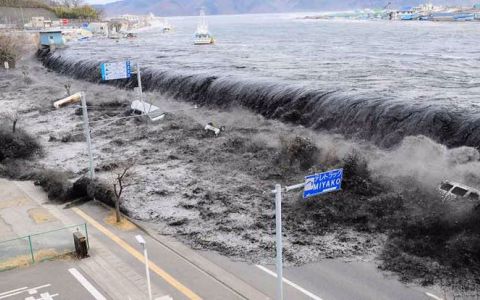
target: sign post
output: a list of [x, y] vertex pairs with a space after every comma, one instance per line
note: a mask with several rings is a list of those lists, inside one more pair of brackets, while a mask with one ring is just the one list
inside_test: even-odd
[[[285, 192], [302, 188], [304, 188], [303, 199], [330, 192], [341, 190], [341, 184], [343, 177], [343, 169], [337, 169], [321, 173], [310, 175], [305, 177], [305, 182], [303, 183], [285, 187]], [[277, 277], [276, 300], [283, 300], [283, 250], [282, 233], [281, 212], [282, 192], [282, 188], [280, 184], [275, 184], [275, 189], [271, 192], [275, 194], [275, 210], [276, 232], [276, 267]]]
[[82, 110], [84, 126], [84, 131], [87, 143], [88, 150], [89, 156], [89, 171], [90, 179], [94, 179], [95, 174], [93, 158], [92, 147], [90, 129], [88, 115], [86, 100], [84, 92], [81, 92], [81, 96]]
[[146, 110], [145, 105], [143, 98], [143, 92], [141, 79], [141, 75], [140, 66], [138, 62], [137, 64], [137, 78], [138, 82], [139, 94], [140, 100], [143, 106], [144, 112], [144, 113], [148, 113], [144, 110]]
[[[127, 60], [127, 61], [116, 62], [104, 63], [101, 64], [101, 75], [103, 81], [120, 79], [124, 79], [131, 78], [132, 70], [131, 62]], [[141, 74], [140, 65], [139, 63], [136, 64], [137, 82], [138, 80], [139, 95], [140, 101], [144, 109], [144, 114], [146, 109], [143, 97], [143, 91], [141, 79]]]

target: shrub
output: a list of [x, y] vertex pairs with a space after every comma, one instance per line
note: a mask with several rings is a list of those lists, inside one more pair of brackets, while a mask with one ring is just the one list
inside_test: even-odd
[[298, 136], [291, 138], [287, 138], [281, 137], [280, 140], [281, 146], [279, 154], [277, 159], [280, 164], [288, 163], [288, 167], [298, 167], [302, 170], [306, 170], [313, 166], [317, 162], [318, 158], [318, 149], [314, 143], [310, 139]]
[[377, 195], [382, 191], [386, 189], [379, 183], [373, 181], [370, 173], [366, 159], [361, 156], [358, 152], [352, 151], [343, 158], [344, 179], [342, 183], [342, 189], [351, 191], [356, 194], [364, 196], [373, 196]]
[[88, 5], [82, 5], [84, 6], [72, 7], [64, 7], [66, 6], [53, 7], [51, 10], [55, 13], [57, 17], [61, 18], [76, 19], [91, 19], [96, 20], [100, 18], [100, 12], [98, 11], [94, 8]]
[[33, 176], [35, 179], [34, 183], [42, 187], [47, 194], [49, 199], [54, 200], [65, 202], [65, 201], [69, 200], [69, 191], [71, 184], [66, 177], [64, 173], [56, 171], [50, 170], [44, 170], [34, 174]]
[[41, 150], [41, 146], [34, 137], [22, 130], [17, 129], [14, 134], [8, 127], [8, 129], [2, 126], [0, 129], [0, 162], [7, 158], [11, 158], [15, 159], [20, 158], [29, 158]]
[[90, 200], [96, 199], [112, 207], [114, 206], [115, 202], [115, 196], [111, 188], [105, 184], [97, 180], [93, 181], [87, 177], [82, 177], [74, 182], [69, 192], [69, 196], [71, 200], [78, 198], [86, 198]]
[[16, 62], [24, 55], [27, 53], [30, 44], [27, 39], [26, 35], [15, 33], [16, 34], [5, 32], [0, 32], [0, 63], [8, 62], [12, 68], [15, 67]]

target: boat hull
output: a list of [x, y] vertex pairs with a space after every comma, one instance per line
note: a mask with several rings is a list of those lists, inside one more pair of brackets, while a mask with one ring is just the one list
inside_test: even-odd
[[213, 42], [215, 42], [213, 38], [208, 38], [210, 39], [198, 39], [194, 41], [194, 45], [210, 45], [215, 43]]

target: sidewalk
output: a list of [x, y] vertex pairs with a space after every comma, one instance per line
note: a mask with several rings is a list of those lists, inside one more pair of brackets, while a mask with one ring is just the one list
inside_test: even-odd
[[[49, 203], [45, 193], [30, 182], [16, 182], [0, 179], [0, 232], [3, 240], [40, 232], [58, 229], [68, 225], [85, 223], [85, 221], [62, 209], [61, 206]], [[90, 257], [82, 260], [74, 260], [73, 264], [87, 274], [96, 284], [102, 288], [111, 299], [148, 299], [147, 288], [145, 274], [136, 272], [117, 255], [116, 250], [101, 241], [93, 235], [89, 233]], [[159, 298], [167, 295], [157, 285], [153, 284], [152, 289], [154, 298]], [[73, 238], [67, 242], [73, 244]]]

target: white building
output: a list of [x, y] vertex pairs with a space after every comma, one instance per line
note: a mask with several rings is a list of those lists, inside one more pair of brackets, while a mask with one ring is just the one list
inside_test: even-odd
[[23, 26], [28, 29], [42, 29], [51, 28], [52, 26], [52, 20], [48, 19], [43, 18], [45, 17], [39, 16], [37, 17], [32, 17], [31, 21]]
[[94, 34], [96, 34], [108, 36], [109, 30], [109, 26], [107, 22], [90, 22], [88, 26], [88, 30], [92, 32]]

